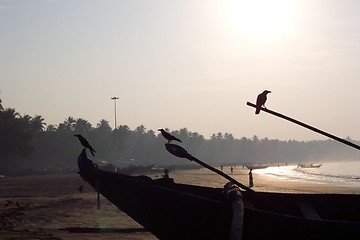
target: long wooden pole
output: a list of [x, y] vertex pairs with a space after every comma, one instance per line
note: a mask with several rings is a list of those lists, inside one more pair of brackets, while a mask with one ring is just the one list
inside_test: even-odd
[[[306, 128], [323, 135], [333, 139], [347, 145], [357, 149], [360, 150], [360, 146], [346, 140], [338, 137], [329, 133], [328, 133], [316, 128], [294, 119], [284, 115], [265, 108], [262, 108], [261, 106], [261, 111], [263, 111], [276, 116], [284, 119], [299, 125]], [[247, 105], [252, 107], [256, 108], [256, 105], [252, 103], [248, 102], [247, 101]]]
[[254, 192], [253, 190], [247, 187], [241, 183], [234, 179], [228, 175], [217, 169], [196, 158], [188, 153], [187, 150], [180, 146], [175, 144], [170, 143], [166, 143], [165, 146], [168, 151], [175, 156], [179, 157], [180, 158], [185, 158], [191, 161], [193, 161], [208, 169], [209, 170], [214, 172], [228, 180], [241, 188], [250, 192]]
[[254, 190], [253, 190], [239, 182], [233, 178], [219, 170], [205, 163], [189, 154], [185, 157], [188, 159], [195, 162], [208, 169], [214, 172], [228, 180], [241, 188], [249, 192], [254, 192]]
[[266, 205], [271, 206], [272, 209], [277, 209], [280, 211], [284, 210], [284, 207], [278, 204], [268, 197], [267, 197], [260, 193], [256, 192], [248, 187], [239, 182], [228, 175], [217, 169], [207, 164], [196, 158], [188, 153], [185, 149], [178, 145], [169, 143], [166, 143], [165, 146], [168, 151], [175, 156], [179, 157], [180, 158], [185, 158], [191, 161], [193, 161], [210, 170], [218, 174], [228, 180], [232, 183], [245, 190], [249, 193], [250, 193], [252, 197], [256, 198], [262, 201], [263, 204]]

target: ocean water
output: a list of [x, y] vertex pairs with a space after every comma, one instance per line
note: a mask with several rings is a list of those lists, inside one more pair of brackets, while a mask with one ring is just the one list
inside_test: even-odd
[[[254, 170], [252, 171], [260, 174], [269, 175], [280, 178], [285, 179], [296, 181], [309, 181], [319, 183], [328, 183], [339, 186], [360, 187], [360, 161], [341, 161], [337, 162], [321, 162], [322, 165], [320, 168], [298, 168], [297, 165], [277, 166], [271, 166], [267, 168]], [[320, 162], [317, 162], [313, 164], [319, 164]]]

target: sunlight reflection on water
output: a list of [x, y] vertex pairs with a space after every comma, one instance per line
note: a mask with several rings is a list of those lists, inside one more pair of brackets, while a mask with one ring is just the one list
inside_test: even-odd
[[310, 181], [320, 183], [329, 183], [338, 185], [343, 186], [360, 186], [360, 162], [354, 162], [335, 162], [323, 163], [320, 168], [298, 168], [297, 165], [279, 166], [273, 166], [263, 169], [258, 169], [253, 171], [259, 174], [268, 175], [280, 178], [285, 179], [296, 181]]

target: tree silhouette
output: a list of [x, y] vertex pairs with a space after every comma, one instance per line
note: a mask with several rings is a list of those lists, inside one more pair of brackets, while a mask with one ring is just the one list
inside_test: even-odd
[[66, 128], [63, 130], [72, 131], [74, 130], [74, 128], [76, 121], [74, 118], [69, 116], [69, 117], [64, 120], [63, 125], [62, 127]]
[[33, 119], [32, 117], [30, 121], [31, 123], [31, 127], [33, 132], [40, 132], [44, 131], [46, 125], [44, 118], [39, 115], [35, 115], [35, 116]]
[[[192, 163], [170, 156], [163, 146], [166, 142], [160, 132], [146, 129], [143, 124], [132, 130], [126, 125], [121, 125], [113, 130], [106, 119], [102, 119], [97, 123], [95, 129], [86, 119], [69, 117], [57, 126], [52, 124], [46, 125], [44, 118], [39, 115], [32, 117], [26, 114], [22, 116], [11, 108], [0, 110], [0, 175], [4, 172], [13, 172], [24, 167], [42, 169], [72, 169], [76, 169], [76, 157], [82, 148], [73, 135], [77, 133], [83, 134], [97, 151], [96, 158], [107, 161], [116, 165], [121, 163], [128, 164], [131, 158], [133, 163], [140, 165], [149, 164], [157, 164], [161, 166], [176, 166]], [[191, 154], [212, 165], [228, 164], [234, 165], [248, 163], [293, 163], [323, 159], [331, 160], [342, 159], [358, 159], [358, 153], [332, 140], [316, 141], [307, 141], [309, 142], [290, 140], [286, 141], [274, 140], [266, 138], [261, 139], [255, 135], [251, 138], [244, 137], [237, 139], [230, 133], [220, 133], [212, 134], [209, 139], [196, 132], [191, 132], [185, 127], [170, 133], [184, 141], [180, 144], [187, 149]]]
[[3, 161], [0, 165], [0, 169], [4, 169], [15, 168], [24, 162], [24, 160], [27, 160], [33, 150], [30, 141], [32, 137], [31, 131], [31, 118], [28, 114], [22, 117], [13, 109], [10, 108], [0, 112], [0, 159]]
[[49, 132], [56, 132], [57, 131], [57, 127], [55, 125], [51, 124], [47, 126], [46, 131]]
[[82, 134], [90, 132], [92, 129], [92, 125], [86, 120], [82, 118], [77, 118], [73, 127], [73, 130], [74, 132]]
[[99, 134], [104, 135], [110, 134], [112, 130], [109, 124], [109, 121], [108, 121], [104, 119], [102, 119], [98, 124], [97, 122], [97, 127], [96, 127]]

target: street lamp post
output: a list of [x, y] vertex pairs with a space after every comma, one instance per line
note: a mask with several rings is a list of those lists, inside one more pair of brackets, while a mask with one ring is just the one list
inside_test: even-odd
[[117, 125], [116, 120], [116, 100], [120, 98], [113, 96], [115, 97], [110, 98], [113, 100], [114, 100], [114, 104], [115, 116], [115, 128], [114, 128], [115, 130]]

